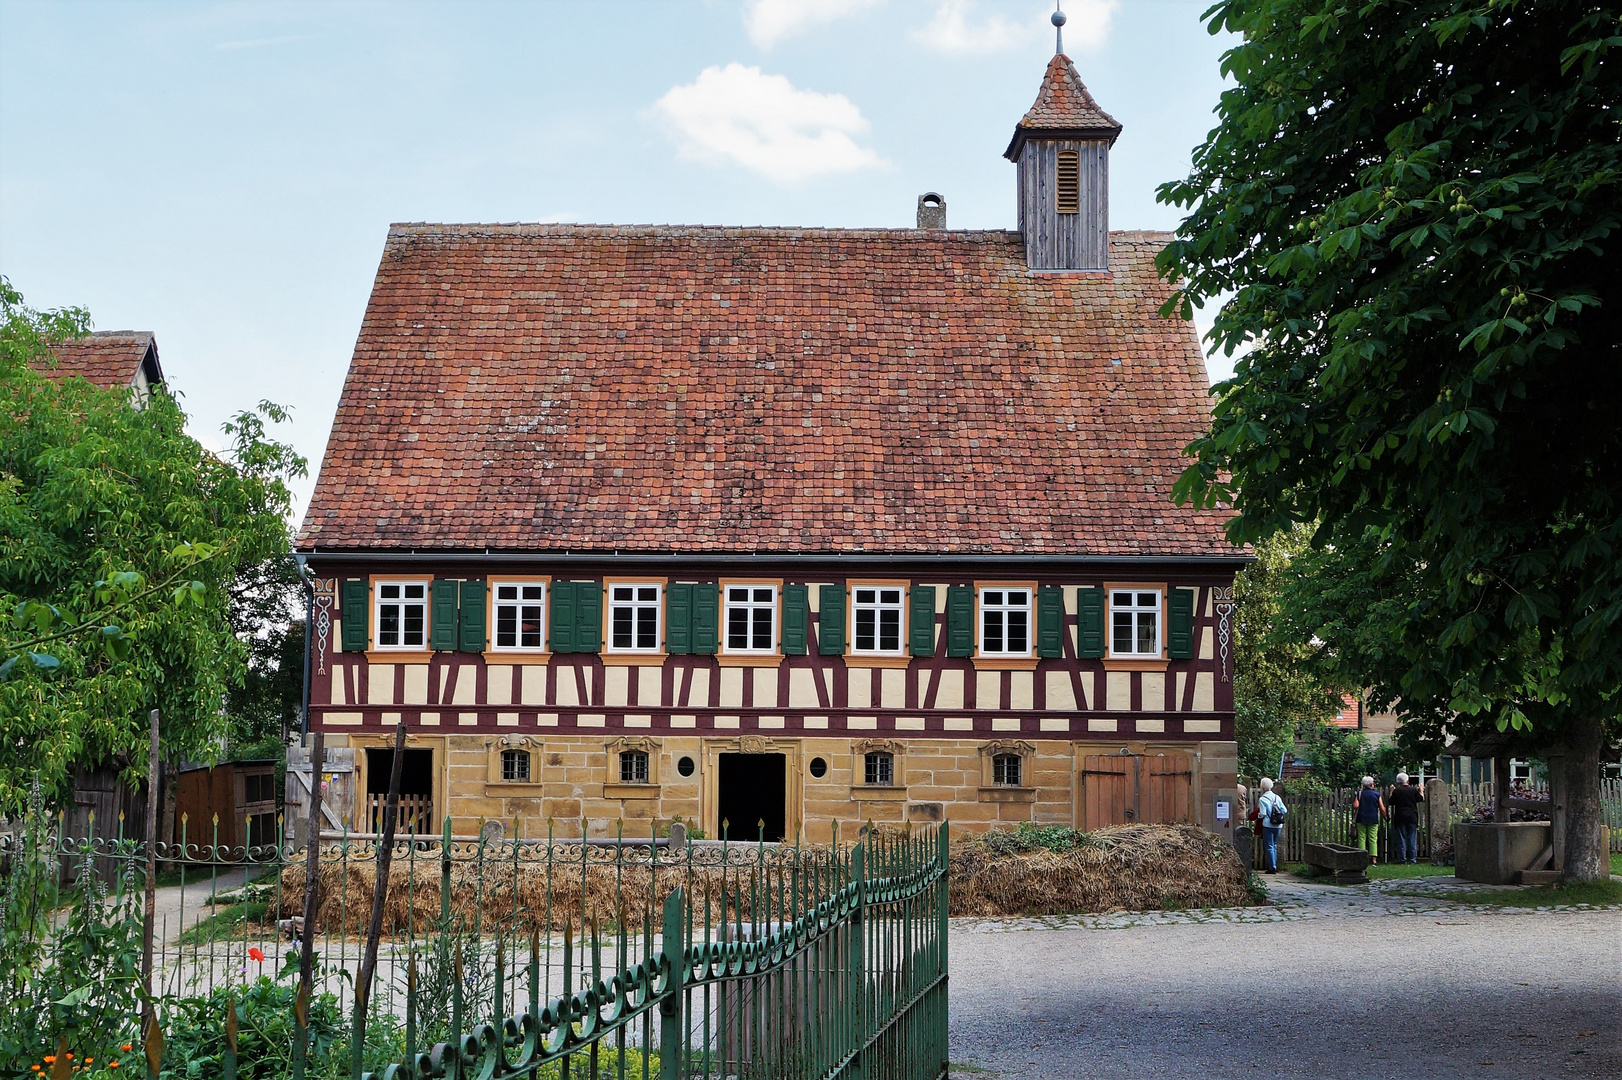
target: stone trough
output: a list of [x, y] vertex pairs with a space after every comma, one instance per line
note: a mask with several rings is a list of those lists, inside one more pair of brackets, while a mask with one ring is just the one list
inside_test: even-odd
[[1361, 884], [1369, 881], [1365, 872], [1370, 862], [1370, 856], [1366, 850], [1333, 843], [1309, 844], [1304, 845], [1304, 855], [1310, 875], [1314, 877], [1331, 876], [1335, 884]]

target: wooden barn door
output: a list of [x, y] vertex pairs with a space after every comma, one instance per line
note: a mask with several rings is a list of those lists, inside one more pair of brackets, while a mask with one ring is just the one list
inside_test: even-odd
[[1088, 831], [1124, 823], [1178, 823], [1188, 821], [1192, 771], [1189, 756], [1173, 753], [1153, 756], [1119, 754], [1088, 756], [1082, 759], [1077, 788], [1079, 795], [1076, 827]]

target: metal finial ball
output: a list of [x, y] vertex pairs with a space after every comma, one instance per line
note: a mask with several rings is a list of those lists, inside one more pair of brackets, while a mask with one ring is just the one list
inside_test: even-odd
[[1051, 17], [1051, 22], [1056, 28], [1064, 26], [1067, 20], [1065, 14], [1060, 10], [1056, 10]]

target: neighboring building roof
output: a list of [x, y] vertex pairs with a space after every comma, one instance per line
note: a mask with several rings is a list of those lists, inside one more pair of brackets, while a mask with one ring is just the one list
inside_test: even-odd
[[139, 387], [163, 383], [154, 336], [151, 332], [123, 331], [94, 332], [74, 341], [55, 344], [51, 348], [56, 360], [56, 366], [36, 365], [36, 370], [63, 378], [81, 376], [102, 389], [121, 387]]
[[1026, 136], [1039, 133], [1053, 137], [1106, 138], [1113, 142], [1123, 129], [1120, 123], [1099, 107], [1081, 80], [1069, 58], [1057, 53], [1050, 61], [1034, 104], [1017, 125], [1013, 139], [1004, 156], [1015, 160]]
[[1152, 265], [1166, 234], [1114, 233], [1110, 274], [1036, 274], [1027, 270], [1019, 234], [1010, 232], [418, 224], [391, 227], [298, 546], [305, 551], [370, 549], [639, 552], [928, 553], [1241, 556], [1222, 535], [1228, 513], [1174, 507], [1170, 488], [1186, 463], [1180, 451], [1208, 425], [1207, 377], [1194, 326], [1156, 314], [1170, 290]]
[[1361, 704], [1358, 698], [1350, 694], [1343, 694], [1342, 699], [1342, 707], [1329, 722], [1332, 726], [1355, 729], [1360, 728], [1362, 724]]

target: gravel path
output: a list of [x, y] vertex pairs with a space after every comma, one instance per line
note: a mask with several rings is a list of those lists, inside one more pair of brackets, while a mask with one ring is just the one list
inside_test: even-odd
[[1048, 919], [954, 919], [951, 940], [951, 1054], [954, 1077], [1110, 1077], [1515, 1078], [1622, 1076], [1622, 910], [1611, 908], [1516, 909], [1465, 905], [1442, 898], [1459, 886], [1450, 879], [1409, 879], [1346, 888], [1279, 879], [1268, 879], [1277, 906], [1208, 912], [1119, 914]]

